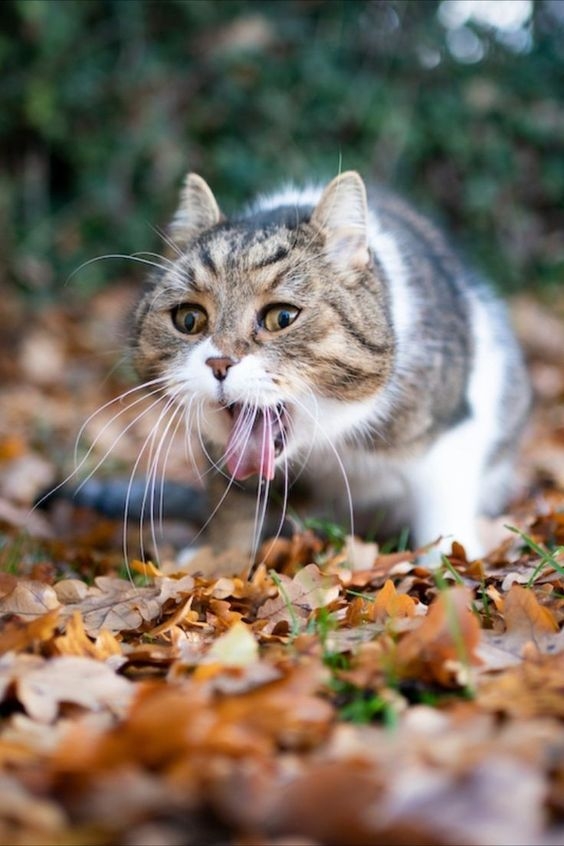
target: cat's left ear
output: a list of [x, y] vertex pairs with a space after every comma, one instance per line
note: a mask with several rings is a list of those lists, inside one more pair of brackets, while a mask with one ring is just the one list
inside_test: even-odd
[[370, 259], [368, 244], [367, 220], [368, 216], [366, 190], [363, 180], [356, 171], [348, 171], [333, 179], [325, 189], [310, 219], [320, 226], [326, 237], [326, 250], [331, 260], [343, 269], [359, 269], [366, 266]]
[[184, 247], [191, 240], [204, 231], [214, 226], [222, 220], [222, 215], [216, 200], [211, 190], [205, 180], [195, 173], [189, 173], [186, 178], [181, 193], [179, 206], [170, 227], [170, 234], [177, 246]]

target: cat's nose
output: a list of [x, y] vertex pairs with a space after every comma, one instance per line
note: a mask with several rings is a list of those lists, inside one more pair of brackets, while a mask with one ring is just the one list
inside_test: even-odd
[[237, 363], [235, 360], [229, 357], [209, 357], [205, 362], [212, 370], [214, 376], [218, 381], [222, 381], [226, 378], [229, 368]]

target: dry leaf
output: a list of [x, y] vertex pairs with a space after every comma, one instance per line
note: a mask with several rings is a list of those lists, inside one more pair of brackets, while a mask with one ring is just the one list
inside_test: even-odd
[[47, 641], [51, 639], [57, 627], [59, 616], [59, 607], [54, 609], [28, 622], [24, 622], [18, 619], [11, 620], [3, 626], [3, 630], [0, 634], [0, 655], [10, 652], [19, 652]]
[[55, 638], [53, 645], [55, 652], [60, 655], [73, 655], [93, 658], [103, 661], [113, 655], [122, 655], [122, 651], [118, 642], [112, 634], [106, 630], [102, 630], [94, 643], [86, 634], [82, 617], [80, 611], [75, 611], [67, 622], [65, 634]]
[[480, 627], [477, 619], [468, 608], [471, 594], [463, 587], [454, 587], [440, 593], [429, 608], [428, 614], [417, 628], [407, 633], [402, 639], [393, 653], [393, 671], [401, 677], [418, 678], [449, 686], [468, 683], [468, 679], [457, 678], [453, 670], [463, 670], [473, 663], [478, 663], [476, 649], [480, 640]]
[[534, 640], [537, 635], [553, 634], [559, 630], [559, 626], [550, 610], [539, 603], [532, 589], [524, 588], [517, 584], [513, 584], [505, 600], [503, 612], [507, 631], [513, 635], [520, 634], [524, 639]]
[[224, 667], [246, 667], [258, 660], [259, 654], [258, 642], [249, 626], [240, 621], [234, 624], [227, 632], [216, 639], [204, 659], [204, 663], [214, 663]]
[[55, 590], [50, 586], [38, 581], [20, 579], [12, 591], [0, 599], [0, 615], [7, 614], [14, 614], [29, 620], [40, 616], [60, 606]]
[[282, 574], [278, 576], [280, 583], [277, 597], [266, 601], [260, 608], [257, 616], [257, 620], [266, 620], [266, 625], [261, 629], [266, 633], [271, 633], [279, 623], [284, 622], [290, 627], [302, 628], [309, 617], [311, 610], [327, 606], [338, 599], [339, 593], [339, 585], [336, 577], [324, 575], [316, 564], [310, 564], [301, 570], [291, 579]]
[[388, 579], [380, 591], [375, 594], [373, 605], [373, 620], [380, 620], [387, 617], [393, 618], [412, 617], [416, 614], [417, 604], [409, 595], [398, 593], [392, 581]]
[[484, 680], [479, 687], [479, 703], [481, 708], [507, 714], [515, 718], [528, 719], [539, 716], [552, 716], [564, 720], [564, 699], [563, 692], [564, 664], [564, 652], [554, 655], [541, 655], [531, 643], [529, 648], [525, 649], [523, 661], [492, 679]]
[[31, 667], [23, 665], [23, 673], [19, 673], [20, 667], [16, 661], [11, 667], [4, 667], [12, 676], [17, 697], [29, 716], [38, 721], [45, 723], [53, 721], [58, 714], [60, 706], [64, 703], [74, 704], [95, 711], [105, 708], [116, 714], [123, 714], [130, 701], [133, 691], [133, 685], [100, 661], [82, 657], [61, 656], [53, 658], [39, 666]]
[[118, 632], [138, 629], [144, 623], [153, 621], [160, 615], [162, 608], [161, 595], [162, 589], [158, 586], [138, 587], [126, 581], [108, 577], [98, 577], [95, 581], [95, 586], [89, 588], [87, 594], [77, 603], [72, 603], [63, 607], [63, 617], [68, 618], [76, 611], [80, 611], [86, 632], [92, 636], [97, 636], [102, 629]]

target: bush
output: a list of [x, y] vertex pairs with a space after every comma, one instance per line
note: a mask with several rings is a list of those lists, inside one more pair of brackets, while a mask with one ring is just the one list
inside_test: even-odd
[[[467, 252], [506, 289], [561, 281], [564, 267], [562, 198], [564, 194], [564, 44], [561, 7], [547, 0], [534, 3], [527, 42], [512, 43], [505, 33], [471, 21], [456, 30], [446, 27], [436, 15], [441, 3], [298, 0], [282, 2], [191, 0], [5, 0], [0, 6], [0, 58], [2, 62], [0, 126], [0, 249], [11, 258], [9, 277], [39, 300], [60, 291], [68, 275], [82, 263], [100, 255], [159, 249], [155, 226], [165, 224], [173, 211], [181, 178], [187, 169], [197, 170], [210, 182], [226, 209], [284, 180], [326, 179], [341, 169], [357, 168], [368, 178], [387, 181], [445, 220]], [[97, 262], [77, 273], [72, 288], [85, 292], [131, 270], [128, 264]], [[454, 38], [465, 38], [484, 55], [453, 55]]]

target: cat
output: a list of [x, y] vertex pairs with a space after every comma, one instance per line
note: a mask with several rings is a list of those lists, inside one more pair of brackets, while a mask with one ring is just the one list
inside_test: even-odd
[[187, 175], [168, 239], [172, 248], [168, 260], [151, 280], [134, 316], [133, 358], [138, 374], [149, 384], [161, 384], [171, 408], [180, 409], [189, 430], [199, 433], [211, 464], [209, 540], [218, 548], [255, 549], [269, 508], [278, 527], [297, 499], [305, 515], [321, 515], [367, 533], [383, 518], [389, 532], [408, 525], [414, 548], [440, 541], [437, 548], [447, 550], [455, 539], [472, 559], [485, 553], [476, 528], [476, 517], [500, 513], [512, 491], [515, 454], [530, 404], [529, 382], [521, 353], [510, 327], [505, 308], [481, 279], [464, 265], [438, 228], [400, 199], [381, 188], [368, 192], [360, 174], [349, 170], [322, 187], [290, 188], [260, 199], [241, 213], [226, 219], [206, 181], [194, 173]]

